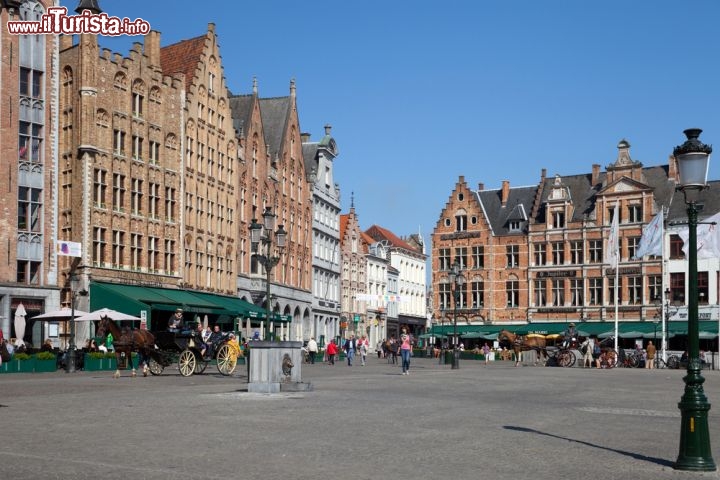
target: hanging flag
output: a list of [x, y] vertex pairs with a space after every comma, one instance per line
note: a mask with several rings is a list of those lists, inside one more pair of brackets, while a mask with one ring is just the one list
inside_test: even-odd
[[607, 246], [604, 257], [604, 263], [610, 264], [612, 268], [616, 268], [619, 261], [619, 216], [620, 212], [619, 207], [619, 202], [617, 202], [614, 210], [612, 223], [607, 242]]
[[640, 259], [647, 255], [653, 255], [662, 256], [663, 226], [663, 211], [661, 207], [661, 210], [645, 228], [643, 231], [640, 241], [635, 254], [634, 259]]
[[56, 255], [63, 256], [82, 257], [82, 244], [78, 242], [65, 241], [57, 240], [56, 243]]
[[[696, 235], [697, 241], [697, 259], [707, 259], [720, 258], [720, 212], [708, 218], [700, 221], [697, 227]], [[678, 234], [684, 243], [682, 249], [687, 259], [688, 253], [688, 249], [689, 229], [686, 227], [679, 231]], [[713, 221], [716, 224], [712, 225]]]

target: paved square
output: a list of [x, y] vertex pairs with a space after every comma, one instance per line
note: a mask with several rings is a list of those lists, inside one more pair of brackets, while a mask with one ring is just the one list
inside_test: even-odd
[[[401, 479], [474, 478], [554, 479], [604, 478], [660, 479], [683, 478], [718, 478], [717, 473], [674, 472], [672, 465], [678, 455], [680, 416], [677, 406], [684, 389], [684, 370], [596, 369], [528, 367], [514, 368], [512, 362], [491, 362], [487, 368], [481, 362], [462, 360], [459, 371], [425, 358], [413, 358], [410, 375], [403, 376], [399, 367], [371, 357], [368, 366], [303, 365], [303, 380], [314, 383], [312, 392], [267, 395], [246, 393], [245, 366], [239, 366], [235, 377], [222, 377], [209, 367], [206, 374], [185, 378], [170, 368], [161, 377], [111, 379], [112, 371], [0, 376], [0, 422], [3, 432], [0, 466], [12, 478], [163, 479], [167, 478], [364, 479], [387, 477]], [[713, 407], [708, 415], [715, 462], [720, 461], [720, 375], [708, 370], [704, 389]]]

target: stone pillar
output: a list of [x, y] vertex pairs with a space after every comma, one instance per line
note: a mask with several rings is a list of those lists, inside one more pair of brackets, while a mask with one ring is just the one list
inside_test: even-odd
[[[250, 350], [249, 365], [248, 391], [255, 393], [277, 393], [281, 391], [307, 391], [312, 389], [311, 384], [302, 382], [301, 376], [302, 360], [301, 348], [303, 342], [295, 341], [274, 342], [268, 341], [249, 341]], [[283, 364], [286, 354], [292, 363], [289, 377], [283, 373]]]

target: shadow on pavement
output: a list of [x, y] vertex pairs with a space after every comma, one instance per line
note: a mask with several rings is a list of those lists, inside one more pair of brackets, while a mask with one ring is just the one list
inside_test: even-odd
[[613, 452], [630, 457], [634, 459], [650, 462], [664, 466], [671, 467], [675, 464], [674, 463], [665, 459], [652, 457], [632, 452], [625, 451], [594, 444], [586, 441], [573, 439], [529, 428], [516, 426], [504, 426], [503, 428], [510, 430], [528, 433], [533, 433], [572, 442], [600, 449]]

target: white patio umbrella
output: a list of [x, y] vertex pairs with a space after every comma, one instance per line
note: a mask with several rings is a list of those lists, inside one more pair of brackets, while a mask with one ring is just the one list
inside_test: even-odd
[[[35, 319], [39, 319], [48, 321], [53, 320], [60, 320], [58, 321], [68, 320], [71, 318], [73, 313], [71, 308], [61, 308], [61, 309], [44, 313], [40, 315], [33, 317]], [[75, 309], [74, 312], [74, 316], [77, 317], [88, 314], [89, 313]]]
[[[73, 309], [64, 307], [58, 310], [50, 311], [34, 317], [34, 319], [38, 319], [46, 321], [59, 321], [66, 322], [73, 318]], [[76, 342], [84, 342], [83, 338], [87, 337], [89, 332], [89, 328], [86, 328], [81, 331], [75, 330], [75, 338]], [[77, 317], [88, 314], [86, 312], [75, 309], [74, 312], [74, 316]], [[84, 343], [78, 343], [81, 345]]]
[[76, 322], [89, 321], [97, 321], [101, 320], [101, 318], [106, 316], [115, 321], [133, 320], [140, 321], [141, 318], [106, 308], [104, 308], [86, 314], [81, 316], [74, 319]]
[[26, 321], [25, 316], [26, 318], [27, 313], [22, 303], [20, 303], [17, 308], [15, 313], [14, 322], [16, 338], [16, 347], [24, 344], [23, 340], [25, 331]]

